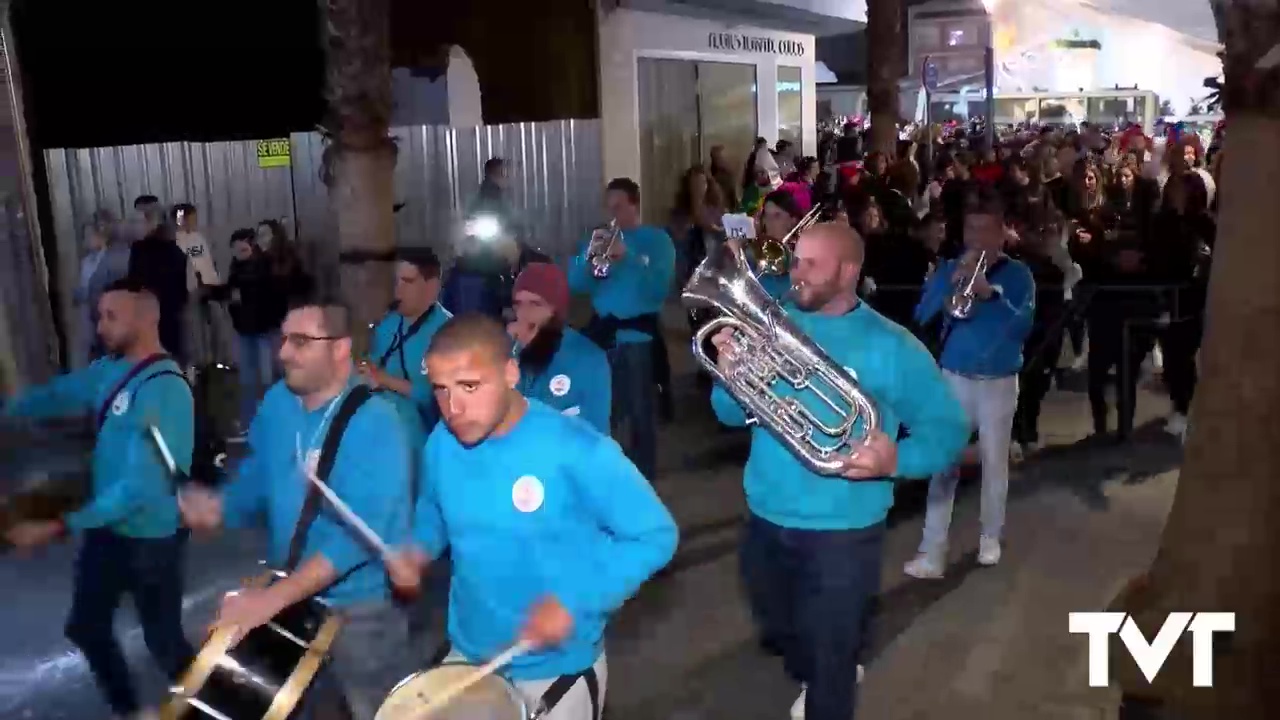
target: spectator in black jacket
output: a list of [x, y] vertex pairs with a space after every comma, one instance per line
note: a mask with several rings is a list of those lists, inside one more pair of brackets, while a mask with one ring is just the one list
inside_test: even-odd
[[237, 335], [237, 362], [240, 385], [240, 421], [242, 430], [247, 428], [261, 396], [274, 380], [276, 373], [276, 355], [279, 349], [279, 292], [276, 288], [269, 259], [256, 242], [256, 232], [249, 227], [233, 232], [231, 243], [233, 257], [225, 284], [218, 287], [218, 295], [227, 301], [232, 323]]
[[127, 276], [150, 291], [158, 299], [160, 307], [159, 335], [162, 346], [184, 366], [186, 362], [183, 327], [184, 308], [188, 300], [187, 269], [188, 258], [177, 243], [174, 228], [165, 223], [165, 212], [158, 203], [147, 203], [139, 206], [136, 219], [142, 238], [131, 246]]

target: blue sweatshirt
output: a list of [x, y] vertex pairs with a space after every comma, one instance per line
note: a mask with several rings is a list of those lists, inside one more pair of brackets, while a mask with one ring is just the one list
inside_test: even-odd
[[438, 410], [426, 375], [425, 354], [433, 335], [452, 315], [439, 304], [434, 304], [427, 312], [427, 317], [412, 335], [401, 342], [401, 338], [414, 323], [393, 309], [374, 328], [369, 357], [372, 362], [379, 363], [385, 355], [389, 357], [383, 367], [392, 377], [410, 381], [413, 392], [409, 398], [389, 389], [379, 394], [394, 406], [406, 429], [406, 438], [414, 449], [425, 443], [427, 433], [438, 417]]
[[[908, 427], [911, 435], [898, 443], [898, 478], [923, 478], [950, 467], [970, 438], [970, 422], [925, 347], [909, 332], [883, 317], [863, 302], [840, 317], [802, 312], [787, 304], [787, 317], [857, 380], [879, 409], [882, 431], [896, 439], [901, 424]], [[893, 502], [892, 477], [879, 481], [852, 481], [811, 473], [764, 428], [753, 427], [750, 455], [743, 475], [748, 507], [755, 515], [782, 527], [817, 530], [862, 529], [884, 521]], [[743, 426], [748, 420], [744, 410], [718, 383], [710, 396], [716, 417], [728, 426]], [[799, 395], [807, 407], [816, 407], [814, 394]], [[786, 385], [780, 395], [796, 396]], [[835, 419], [819, 413], [824, 422]]]
[[92, 460], [92, 497], [87, 505], [63, 518], [71, 530], [106, 528], [124, 537], [157, 538], [172, 536], [180, 526], [173, 479], [148, 428], [153, 423], [160, 431], [180, 471], [189, 474], [194, 440], [194, 404], [191, 390], [180, 374], [179, 366], [173, 360], [160, 360], [136, 375], [113, 399], [107, 397], [136, 364], [121, 358], [101, 358], [85, 368], [56, 378], [48, 384], [30, 389], [5, 408], [5, 415], [48, 418], [89, 414], [95, 417], [105, 402], [111, 404], [96, 439]]
[[[1021, 370], [1023, 343], [1031, 329], [1035, 308], [1035, 284], [1029, 268], [1021, 261], [1006, 257], [987, 273], [988, 282], [997, 292], [986, 301], [975, 299], [973, 314], [966, 320], [957, 320], [947, 315], [944, 319], [944, 344], [939, 362], [941, 368], [963, 375], [994, 378], [1017, 374]], [[952, 280], [959, 259], [951, 259], [942, 263], [929, 278], [915, 312], [915, 320], [923, 325], [944, 311], [945, 300], [955, 291]]]
[[641, 584], [672, 559], [679, 538], [676, 523], [652, 488], [614, 441], [577, 419], [531, 399], [525, 415], [502, 437], [491, 437], [471, 448], [461, 445], [443, 422], [432, 432], [424, 451], [424, 466], [431, 469], [415, 514], [415, 538], [433, 558], [450, 545], [453, 571], [448, 612], [449, 638], [454, 648], [470, 661], [489, 660], [516, 641], [529, 612], [542, 597], [552, 594], [574, 616], [573, 634], [560, 645], [517, 658], [509, 670], [514, 680], [541, 680], [586, 670], [600, 656], [608, 616], [638, 591]]
[[[591, 236], [582, 244], [579, 253], [570, 260], [567, 272], [570, 287], [573, 292], [590, 294], [596, 315], [626, 319], [660, 312], [671, 288], [675, 270], [675, 251], [673, 242], [667, 232], [659, 228], [645, 225], [622, 233], [627, 250], [623, 258], [613, 264], [608, 278], [598, 279], [593, 276], [591, 263], [586, 256]], [[618, 330], [616, 341], [620, 343], [649, 341], [653, 339], [649, 334], [631, 329]]]
[[611, 392], [611, 372], [606, 353], [580, 333], [570, 328], [565, 328], [559, 348], [545, 369], [521, 368], [520, 392], [528, 398], [537, 400], [566, 415], [579, 416], [606, 436], [610, 434]]
[[[289, 546], [310, 484], [300, 469], [304, 459], [320, 452], [331, 421], [346, 394], [310, 412], [281, 380], [269, 390], [251, 424], [248, 435], [249, 452], [224, 492], [224, 523], [229, 527], [253, 526], [264, 514], [269, 537], [267, 562], [279, 569], [288, 559]], [[404, 542], [410, 528], [410, 453], [403, 426], [392, 404], [379, 395], [368, 399], [349, 421], [327, 484], [389, 546]], [[320, 595], [338, 607], [388, 597], [389, 590], [381, 560], [354, 529], [345, 524], [326, 500], [309, 531], [302, 554], [302, 562], [318, 554], [324, 556], [336, 570], [340, 580]]]

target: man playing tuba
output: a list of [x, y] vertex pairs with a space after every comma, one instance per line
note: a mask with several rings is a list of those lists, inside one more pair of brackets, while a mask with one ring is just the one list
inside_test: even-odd
[[[858, 656], [865, 640], [864, 625], [869, 600], [878, 592], [886, 515], [892, 504], [895, 478], [922, 478], [948, 467], [969, 438], [969, 423], [926, 348], [909, 333], [859, 301], [856, 292], [863, 261], [863, 241], [847, 223], [822, 223], [799, 233], [789, 277], [796, 289], [784, 307], [788, 318], [875, 399], [880, 424], [855, 451], [840, 457], [845, 469], [835, 477], [813, 473], [772, 433], [756, 425], [743, 480], [750, 514], [741, 554], [746, 589], [765, 646], [783, 657], [785, 669], [803, 688], [791, 715], [816, 720], [847, 720], [854, 715]], [[711, 399], [716, 416], [728, 426], [746, 426], [749, 415], [724, 387], [717, 385]], [[726, 328], [713, 336], [721, 372], [729, 378], [736, 363], [737, 328]], [[910, 427], [911, 437], [896, 442], [900, 423]], [[816, 407], [811, 396], [804, 404]]]

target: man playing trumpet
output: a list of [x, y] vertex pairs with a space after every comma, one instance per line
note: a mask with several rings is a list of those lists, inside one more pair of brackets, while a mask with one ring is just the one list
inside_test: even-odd
[[[1026, 264], [1003, 255], [1005, 232], [1003, 209], [998, 193], [984, 188], [974, 191], [969, 198], [964, 221], [965, 254], [960, 258], [942, 263], [927, 282], [915, 316], [922, 325], [944, 312], [939, 364], [945, 377], [977, 431], [982, 470], [981, 522], [978, 561], [985, 566], [999, 563], [1008, 481], [1012, 424], [1016, 409], [1024, 340], [1030, 332], [1034, 316], [1035, 282]], [[945, 564], [948, 533], [958, 475], [952, 470], [931, 479], [924, 531], [917, 557], [906, 565], [903, 571], [916, 578], [941, 578]], [[968, 311], [954, 312], [962, 304]]]
[[[750, 515], [741, 553], [742, 570], [749, 599], [765, 647], [782, 656], [786, 672], [804, 688], [792, 709], [792, 717], [813, 720], [847, 720], [854, 714], [858, 657], [864, 643], [868, 604], [878, 591], [886, 515], [893, 503], [895, 479], [925, 477], [950, 465], [969, 436], [969, 423], [926, 348], [905, 329], [890, 322], [859, 300], [856, 292], [864, 256], [863, 241], [847, 223], [821, 223], [799, 233], [789, 277], [796, 289], [784, 306], [788, 319], [848, 372], [876, 402], [881, 426], [843, 457], [844, 471], [832, 477], [813, 473], [768, 431], [756, 425], [743, 481]], [[749, 417], [723, 386], [717, 385], [710, 398], [717, 418], [728, 426], [744, 426]], [[721, 371], [729, 377], [736, 362], [733, 327], [713, 335]], [[814, 408], [815, 398], [793, 393], [778, 380], [772, 389]], [[897, 442], [900, 424], [910, 427], [910, 436]]]

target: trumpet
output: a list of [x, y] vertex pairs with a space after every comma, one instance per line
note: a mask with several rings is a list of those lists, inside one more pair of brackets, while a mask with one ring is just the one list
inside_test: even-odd
[[946, 301], [946, 310], [951, 317], [958, 320], [964, 320], [972, 316], [976, 302], [976, 297], [973, 288], [978, 276], [984, 275], [988, 267], [988, 252], [982, 251], [978, 256], [973, 270], [966, 281], [957, 284], [956, 288]]
[[[780, 441], [811, 473], [836, 476], [845, 468], [838, 452], [863, 441], [880, 426], [880, 415], [874, 401], [862, 390], [856, 380], [788, 319], [781, 307], [758, 282], [742, 251], [724, 244], [702, 262], [684, 288], [681, 299], [688, 309], [712, 309], [719, 314], [696, 332], [691, 350], [702, 366], [747, 410], [748, 424], [758, 424]], [[732, 351], [736, 361], [726, 374], [705, 350], [705, 342], [725, 327], [733, 330]]]
[[758, 233], [756, 238], [749, 240], [748, 244], [755, 262], [757, 275], [782, 275], [788, 272], [792, 252], [798, 235], [817, 222], [823, 210], [822, 204], [815, 204], [801, 219], [794, 228], [779, 239], [770, 238]]
[[[603, 279], [610, 276], [612, 261], [609, 257], [617, 240], [622, 238], [622, 232], [615, 218], [606, 225], [593, 231], [593, 236], [587, 252], [587, 258], [591, 268], [593, 276], [598, 279]], [[598, 241], [595, 236], [601, 230], [608, 231], [607, 240]]]

